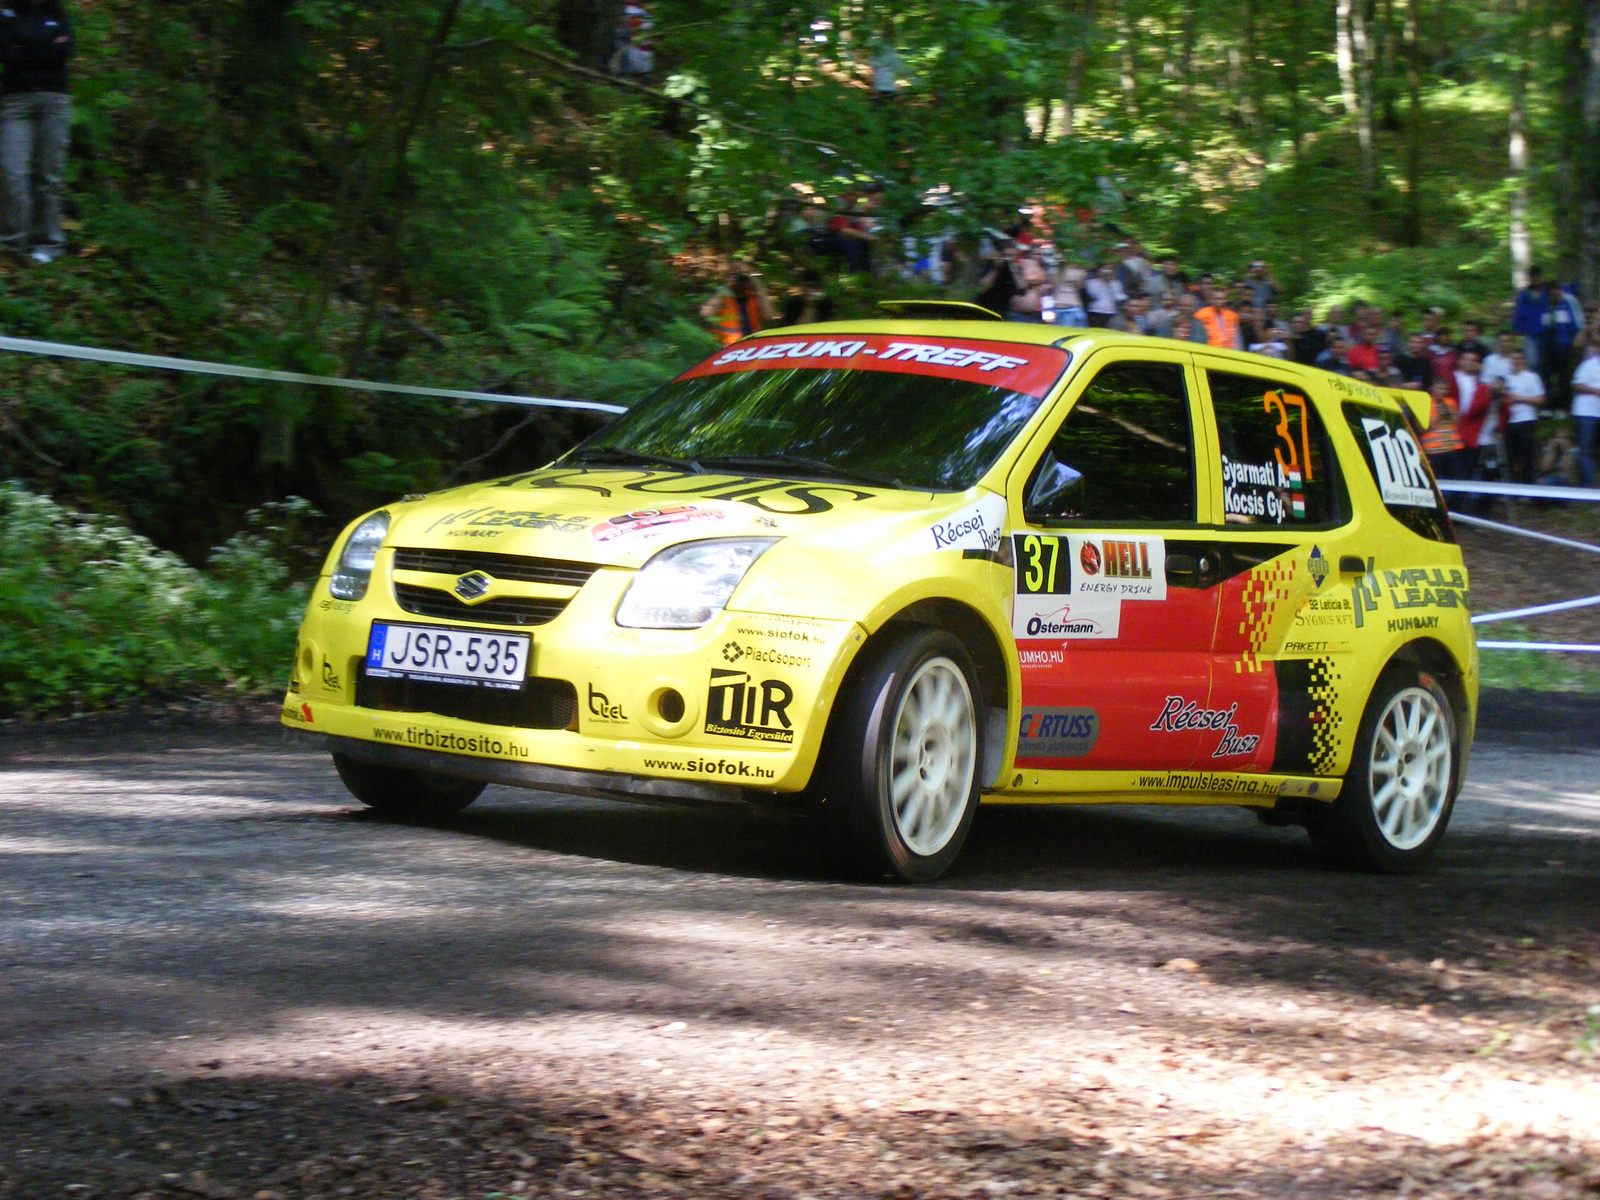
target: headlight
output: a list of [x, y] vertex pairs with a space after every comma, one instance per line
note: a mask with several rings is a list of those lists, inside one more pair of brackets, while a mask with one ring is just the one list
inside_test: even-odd
[[366, 594], [378, 551], [387, 533], [391, 517], [385, 511], [368, 517], [359, 523], [349, 536], [341, 553], [335, 573], [330, 580], [329, 589], [334, 597], [344, 600], [361, 600]]
[[688, 629], [705, 625], [727, 602], [751, 565], [778, 539], [770, 538], [704, 540], [680, 544], [664, 549], [648, 561], [631, 583], [617, 611], [615, 621], [622, 627]]

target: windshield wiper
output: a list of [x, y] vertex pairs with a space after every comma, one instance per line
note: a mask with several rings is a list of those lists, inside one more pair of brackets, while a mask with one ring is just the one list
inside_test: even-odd
[[824, 460], [786, 453], [760, 455], [712, 456], [701, 461], [703, 465], [713, 467], [729, 467], [739, 470], [757, 470], [778, 469], [821, 476], [827, 478], [901, 490], [913, 490], [897, 478], [879, 475], [850, 468], [841, 468]]
[[601, 446], [575, 450], [567, 460], [578, 463], [618, 463], [643, 466], [661, 466], [693, 474], [704, 474], [705, 470], [701, 463], [695, 460], [638, 452], [622, 448]]

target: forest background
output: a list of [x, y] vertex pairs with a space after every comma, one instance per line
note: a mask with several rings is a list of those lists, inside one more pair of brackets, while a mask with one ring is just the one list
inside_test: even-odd
[[[0, 334], [441, 387], [631, 402], [712, 347], [696, 310], [717, 278], [719, 255], [752, 255], [778, 290], [808, 262], [794, 212], [876, 180], [890, 231], [975, 233], [1032, 203], [1091, 213], [1197, 270], [1232, 272], [1264, 256], [1292, 297], [1319, 304], [1361, 298], [1413, 313], [1425, 305], [1502, 321], [1515, 281], [1535, 259], [1600, 300], [1600, 0], [1284, 0], [841, 3], [663, 0], [653, 5], [656, 70], [639, 81], [606, 76], [622, 5], [596, 0], [79, 0], [71, 196], [78, 256], [44, 269], [0, 265]], [[0, 541], [0, 715], [95, 707], [211, 682], [247, 690], [276, 680], [309, 577], [334, 527], [388, 498], [540, 464], [596, 426], [585, 415], [144, 372], [9, 354], [0, 359]], [[857, 276], [832, 284], [846, 316], [922, 286]], [[870, 62], [897, 56], [900, 94], [875, 100]]]

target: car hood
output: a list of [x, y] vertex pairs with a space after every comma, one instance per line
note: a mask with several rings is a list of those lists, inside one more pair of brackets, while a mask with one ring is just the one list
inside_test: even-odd
[[906, 491], [835, 482], [716, 472], [697, 474], [670, 470], [558, 467], [456, 489], [394, 507], [388, 546], [479, 551], [637, 567], [666, 545], [708, 538], [759, 536], [814, 539], [871, 556], [951, 549], [995, 549], [1005, 517], [1004, 499], [978, 487], [964, 493]]

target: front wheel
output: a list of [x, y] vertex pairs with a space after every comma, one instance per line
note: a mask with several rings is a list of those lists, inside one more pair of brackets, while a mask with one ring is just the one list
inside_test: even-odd
[[836, 714], [828, 771], [826, 804], [837, 815], [832, 827], [855, 865], [872, 872], [888, 871], [908, 882], [930, 882], [948, 870], [963, 846], [978, 808], [981, 754], [975, 672], [969, 655], [955, 638], [943, 631], [930, 629], [904, 634], [870, 656]]
[[1375, 688], [1360, 726], [1349, 773], [1333, 811], [1314, 834], [1337, 859], [1356, 868], [1387, 873], [1401, 873], [1417, 869], [1434, 849], [1446, 830], [1457, 788], [1457, 723], [1449, 697], [1430, 675], [1397, 665], [1386, 671]]
[[341, 780], [356, 799], [387, 816], [415, 819], [437, 819], [455, 815], [473, 803], [486, 787], [485, 783], [429, 772], [370, 763], [335, 752], [332, 758]]

